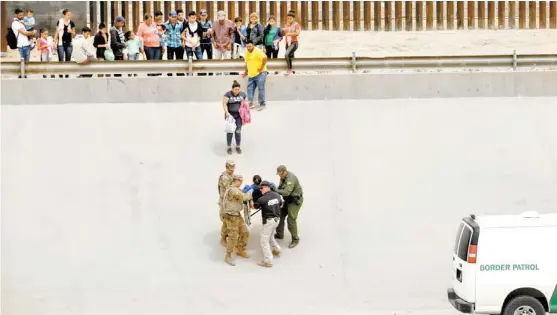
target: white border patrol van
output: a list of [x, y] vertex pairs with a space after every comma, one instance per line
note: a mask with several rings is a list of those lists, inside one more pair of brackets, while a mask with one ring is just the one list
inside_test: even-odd
[[527, 212], [521, 215], [470, 216], [462, 220], [457, 232], [453, 255], [452, 288], [448, 288], [448, 301], [458, 310], [463, 313], [517, 315], [543, 315], [547, 313], [557, 313], [557, 214], [539, 214], [535, 212]]

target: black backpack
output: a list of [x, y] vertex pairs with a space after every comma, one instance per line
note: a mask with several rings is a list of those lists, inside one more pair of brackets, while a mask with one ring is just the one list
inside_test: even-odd
[[17, 37], [11, 27], [9, 27], [7, 33], [6, 38], [8, 46], [12, 49], [17, 49]]

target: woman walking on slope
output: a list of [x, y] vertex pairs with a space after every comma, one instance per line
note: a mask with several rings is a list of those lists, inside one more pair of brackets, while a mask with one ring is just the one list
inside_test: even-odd
[[246, 94], [240, 90], [240, 85], [237, 81], [233, 81], [232, 89], [224, 94], [222, 106], [225, 113], [225, 118], [227, 119], [231, 116], [235, 119], [236, 129], [234, 133], [227, 133], [227, 153], [232, 155], [232, 149], [231, 147], [233, 135], [235, 139], [236, 145], [236, 150], [239, 155], [243, 152], [240, 147], [241, 143], [241, 137], [242, 119], [240, 115], [240, 108], [242, 104], [247, 98]]

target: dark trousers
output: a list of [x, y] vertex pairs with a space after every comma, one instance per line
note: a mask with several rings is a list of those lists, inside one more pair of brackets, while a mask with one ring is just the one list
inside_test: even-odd
[[267, 57], [267, 58], [271, 59], [269, 58], [277, 59], [278, 57], [279, 49], [274, 49], [272, 45], [270, 46], [265, 46], [265, 49]]
[[206, 51], [207, 55], [207, 59], [212, 60], [213, 58], [213, 47], [212, 43], [208, 42], [210, 43], [201, 43], [201, 52], [202, 56]]
[[291, 234], [293, 240], [299, 240], [298, 228], [297, 221], [298, 215], [303, 203], [303, 197], [301, 197], [299, 206], [293, 203], [285, 203], [284, 207], [281, 210], [281, 214], [280, 221], [276, 229], [276, 233], [279, 238], [284, 238], [284, 232], [285, 222], [286, 222], [288, 229]]
[[161, 47], [144, 47], [146, 58], [147, 56], [147, 60], [161, 60], [162, 58], [162, 51]]
[[174, 60], [174, 57], [176, 57], [176, 60], [183, 60], [184, 54], [184, 48], [180, 47], [167, 47], [167, 59], [170, 60]]
[[71, 56], [73, 51], [73, 47], [71, 43], [67, 44], [59, 45], [57, 48], [57, 50], [59, 62], [65, 61], [66, 62], [70, 62], [71, 60]]
[[286, 49], [285, 57], [287, 62], [287, 66], [290, 71], [292, 68], [292, 60], [294, 57], [295, 52], [298, 48], [298, 42], [293, 42], [295, 43], [291, 43], [291, 45], [287, 46]]
[[230, 147], [232, 143], [232, 139], [234, 135], [237, 148], [238, 147], [240, 147], [241, 143], [241, 133], [242, 123], [241, 116], [237, 113], [233, 113], [232, 111], [231, 115], [235, 118], [236, 128], [235, 133], [227, 133], [226, 136], [227, 142], [227, 146]]
[[[145, 54], [147, 58], [147, 60], [161, 60], [162, 58], [162, 48], [160, 47], [144, 47]], [[162, 74], [160, 73], [156, 74], [148, 74], [148, 76], [157, 76]]]

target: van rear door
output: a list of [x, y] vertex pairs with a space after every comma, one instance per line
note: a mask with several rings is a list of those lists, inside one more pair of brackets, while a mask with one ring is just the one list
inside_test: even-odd
[[470, 303], [475, 303], [475, 288], [476, 258], [479, 233], [479, 227], [475, 221], [471, 218], [465, 218], [460, 225], [457, 234], [453, 254], [453, 288], [456, 294], [463, 300]]

